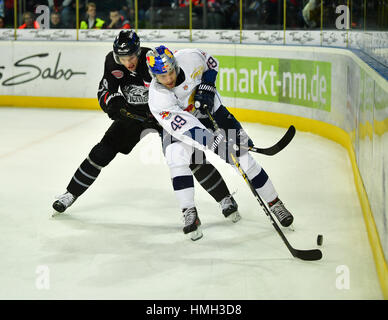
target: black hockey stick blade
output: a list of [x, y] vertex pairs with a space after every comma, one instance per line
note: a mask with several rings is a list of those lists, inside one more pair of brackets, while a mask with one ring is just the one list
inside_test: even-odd
[[274, 145], [270, 147], [266, 148], [251, 147], [249, 150], [250, 151], [267, 155], [271, 156], [276, 154], [285, 148], [291, 141], [295, 135], [296, 131], [294, 126], [292, 124], [288, 129], [287, 131], [281, 139]]
[[322, 253], [319, 249], [305, 250], [301, 250], [292, 248], [291, 252], [293, 256], [302, 260], [309, 261], [313, 261], [320, 260], [322, 257]]

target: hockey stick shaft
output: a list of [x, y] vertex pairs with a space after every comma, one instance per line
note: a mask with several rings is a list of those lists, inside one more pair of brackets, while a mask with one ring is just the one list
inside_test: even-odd
[[[253, 186], [252, 183], [246, 174], [233, 154], [230, 154], [234, 164], [249, 187], [251, 191], [261, 206], [265, 213], [269, 218], [271, 223], [281, 238], [292, 255], [297, 258], [308, 261], [313, 261], [322, 259], [322, 253], [319, 249], [305, 250], [300, 250], [293, 248], [270, 213], [264, 202], [259, 195], [257, 191]], [[220, 130], [218, 125], [210, 113], [207, 108], [207, 113], [216, 131]]]
[[121, 115], [127, 118], [129, 118], [143, 122], [147, 119], [146, 118], [135, 114], [133, 114], [129, 112], [124, 108], [121, 108], [120, 111]]

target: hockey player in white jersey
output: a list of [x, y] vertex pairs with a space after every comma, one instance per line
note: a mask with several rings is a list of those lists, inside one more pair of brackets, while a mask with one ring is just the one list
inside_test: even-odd
[[[282, 225], [286, 227], [293, 223], [293, 215], [286, 209], [267, 174], [248, 152], [248, 146], [253, 146], [253, 143], [234, 116], [222, 105], [221, 99], [215, 87], [218, 70], [218, 61], [213, 57], [198, 49], [187, 49], [179, 50], [174, 54], [164, 46], [160, 46], [148, 52], [146, 57], [149, 70], [153, 78], [149, 91], [149, 109], [165, 131], [163, 144], [163, 148], [170, 171], [174, 189], [184, 216], [185, 224], [183, 230], [185, 234], [190, 234], [193, 241], [202, 238], [201, 224], [195, 204], [193, 178], [189, 166], [194, 161], [202, 161], [195, 156], [195, 149], [204, 150], [209, 149], [216, 153], [227, 162], [233, 165], [231, 154], [237, 158], [242, 168], [263, 200], [267, 202], [271, 211], [277, 218]], [[208, 115], [209, 111], [223, 133], [215, 135], [212, 123]]]

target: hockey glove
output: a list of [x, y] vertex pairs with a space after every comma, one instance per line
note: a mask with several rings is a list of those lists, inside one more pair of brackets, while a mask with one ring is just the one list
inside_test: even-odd
[[202, 83], [197, 86], [196, 92], [194, 96], [194, 104], [195, 108], [199, 109], [202, 114], [207, 114], [206, 109], [207, 107], [210, 112], [211, 112], [214, 106], [214, 98], [216, 91], [216, 89], [213, 84]]
[[106, 104], [107, 108], [106, 111], [110, 119], [115, 120], [122, 119], [120, 120], [124, 120], [127, 118], [119, 112], [121, 108], [126, 108], [127, 106], [127, 101], [124, 96], [121, 93], [117, 92], [108, 96], [106, 100]]

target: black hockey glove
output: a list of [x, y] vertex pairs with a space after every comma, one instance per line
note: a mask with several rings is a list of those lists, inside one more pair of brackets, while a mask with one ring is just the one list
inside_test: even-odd
[[121, 93], [117, 92], [108, 96], [106, 103], [107, 108], [106, 111], [110, 119], [115, 120], [121, 119], [124, 120], [127, 118], [120, 112], [121, 107], [122, 108], [126, 108], [127, 106], [127, 101], [124, 96]]
[[214, 98], [216, 91], [216, 89], [214, 85], [205, 83], [202, 83], [197, 86], [196, 92], [194, 96], [194, 105], [196, 109], [199, 109], [202, 114], [207, 114], [206, 109], [207, 107], [210, 112], [211, 112], [214, 106]]

